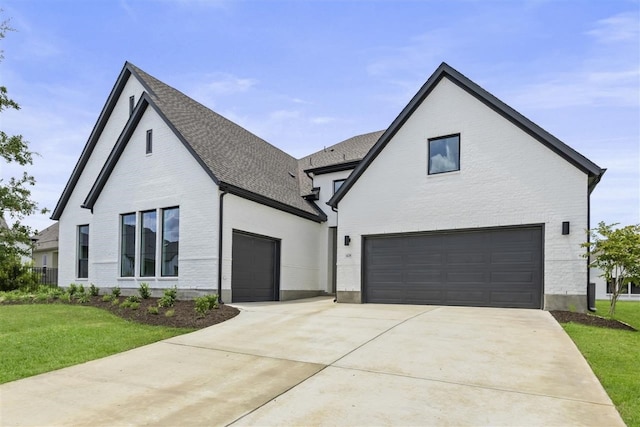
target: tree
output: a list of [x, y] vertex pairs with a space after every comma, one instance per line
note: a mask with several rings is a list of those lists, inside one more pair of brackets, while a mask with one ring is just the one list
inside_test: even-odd
[[[0, 177], [0, 218], [7, 219], [7, 214], [13, 225], [8, 226], [4, 223], [0, 228], [0, 270], [10, 270], [15, 271], [15, 264], [20, 262], [20, 255], [28, 256], [31, 248], [31, 236], [36, 232], [32, 228], [22, 223], [25, 217], [38, 212], [38, 205], [31, 197], [31, 187], [35, 185], [35, 178], [25, 171], [20, 177], [12, 177], [6, 182], [4, 177]], [[0, 129], [0, 155], [6, 163], [16, 163], [22, 166], [31, 165], [35, 154], [29, 150], [28, 142], [23, 139], [22, 135], [8, 135]], [[7, 87], [0, 85], [0, 113], [8, 109], [19, 110], [20, 106], [8, 96]], [[9, 25], [8, 20], [0, 22], [0, 40], [4, 39], [6, 33], [13, 30]], [[3, 58], [2, 50], [0, 50], [0, 62]], [[46, 214], [46, 208], [39, 211]]]
[[627, 226], [620, 228], [615, 228], [618, 224], [607, 225], [601, 221], [596, 229], [588, 231], [591, 237], [590, 241], [582, 244], [587, 250], [585, 257], [589, 258], [589, 266], [600, 269], [603, 277], [610, 286], [611, 291], [609, 315], [614, 317], [616, 303], [622, 291], [631, 283], [640, 284], [640, 224]]

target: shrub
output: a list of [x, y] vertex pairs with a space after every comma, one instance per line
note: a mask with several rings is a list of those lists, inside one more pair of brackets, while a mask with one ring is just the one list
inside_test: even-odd
[[119, 299], [118, 298], [114, 296], [112, 300], [112, 305], [119, 305], [120, 303]]
[[173, 288], [165, 289], [163, 293], [163, 295], [158, 301], [158, 305], [161, 307], [171, 307], [174, 305], [177, 298], [177, 288], [175, 285]]
[[10, 291], [19, 289], [27, 292], [37, 289], [39, 282], [39, 276], [33, 272], [29, 266], [23, 264], [18, 257], [6, 257], [0, 264], [0, 291]]
[[64, 302], [70, 302], [72, 299], [72, 295], [67, 291], [60, 296], [60, 300]]
[[129, 296], [125, 299], [131, 303], [138, 303], [140, 302], [140, 298], [136, 295], [133, 295]]
[[140, 303], [138, 302], [130, 302], [130, 303], [129, 307], [133, 310], [138, 310], [140, 306]]
[[175, 311], [174, 309], [170, 309], [165, 312], [165, 316], [168, 317], [173, 317], [175, 315]]
[[112, 289], [112, 295], [116, 298], [118, 298], [120, 296], [121, 292], [120, 288], [117, 286]]
[[157, 315], [159, 314], [159, 310], [158, 307], [153, 306], [149, 306], [147, 309], [148, 314]]
[[105, 294], [104, 296], [103, 294], [102, 301], [104, 302], [108, 302], [113, 300], [114, 298], [114, 296], [110, 294]]
[[125, 299], [120, 305], [121, 308], [129, 308], [132, 303], [127, 299]]
[[50, 294], [46, 293], [39, 293], [35, 296], [34, 300], [38, 302], [45, 302], [49, 300], [50, 296]]
[[151, 294], [150, 288], [148, 283], [141, 283], [138, 290], [139, 294], [142, 299], [146, 299], [150, 298]]
[[67, 290], [67, 291], [69, 294], [69, 295], [73, 296], [77, 293], [78, 289], [77, 285], [73, 283], [71, 284], [70, 284]]
[[77, 302], [81, 304], [84, 304], [89, 302], [90, 300], [90, 295], [84, 292], [81, 292], [77, 297]]
[[92, 283], [90, 286], [89, 290], [89, 294], [92, 296], [99, 296], [99, 288], [98, 288]]
[[84, 295], [85, 293], [85, 289], [83, 285], [81, 283], [77, 288], [77, 294]]
[[218, 296], [215, 294], [211, 295], [208, 295], [196, 298], [195, 301], [195, 310], [197, 314], [201, 316], [205, 316], [208, 311], [215, 308], [218, 308]]

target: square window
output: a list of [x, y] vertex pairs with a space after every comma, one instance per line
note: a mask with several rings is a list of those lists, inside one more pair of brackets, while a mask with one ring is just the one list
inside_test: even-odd
[[453, 135], [429, 139], [428, 144], [428, 175], [456, 171], [460, 170], [460, 136], [458, 133], [457, 135]]

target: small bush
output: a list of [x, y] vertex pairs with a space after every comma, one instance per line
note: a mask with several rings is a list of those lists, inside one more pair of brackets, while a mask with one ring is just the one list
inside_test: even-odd
[[99, 288], [97, 287], [92, 283], [90, 286], [89, 290], [89, 294], [92, 296], [99, 296]]
[[112, 295], [116, 298], [118, 298], [120, 296], [121, 292], [120, 288], [117, 286], [112, 289]]
[[50, 296], [50, 294], [46, 293], [39, 293], [35, 296], [34, 300], [38, 302], [45, 302], [49, 300]]
[[77, 285], [73, 283], [71, 284], [70, 284], [67, 290], [67, 291], [69, 294], [69, 295], [73, 296], [77, 293], [78, 289]]
[[131, 303], [138, 303], [140, 302], [140, 298], [136, 295], [133, 295], [129, 296], [125, 299]]
[[60, 289], [56, 287], [57, 288], [51, 288], [51, 290], [49, 292], [53, 300], [59, 299], [63, 294], [64, 292]]
[[124, 299], [120, 305], [121, 308], [128, 308], [130, 307], [132, 303], [127, 299]]
[[157, 315], [159, 314], [159, 310], [158, 307], [153, 306], [149, 306], [147, 309], [148, 314]]
[[195, 301], [195, 309], [196, 313], [200, 316], [205, 316], [208, 311], [215, 308], [218, 308], [218, 296], [215, 294], [211, 295], [208, 295], [196, 298]]
[[72, 296], [69, 292], [65, 292], [60, 296], [60, 300], [63, 302], [71, 302], [72, 298]]
[[86, 293], [82, 292], [84, 293], [80, 293], [77, 297], [77, 302], [81, 304], [84, 304], [89, 302], [90, 300], [90, 295]]
[[138, 302], [130, 302], [129, 306], [131, 309], [132, 310], [138, 310], [140, 306], [140, 303]]
[[142, 299], [146, 299], [150, 298], [151, 294], [150, 288], [148, 283], [141, 283], [138, 291], [140, 296]]
[[77, 294], [82, 295], [84, 295], [86, 291], [85, 290], [84, 286], [81, 284], [80, 284], [77, 289]]
[[165, 308], [173, 306], [177, 298], [177, 288], [175, 285], [173, 288], [167, 289], [164, 290], [163, 295], [158, 301], [158, 305], [161, 307], [165, 307]]
[[24, 265], [18, 257], [9, 256], [5, 257], [0, 256], [2, 258], [2, 262], [0, 262], [0, 291], [10, 291], [19, 289], [27, 292], [36, 290], [40, 282], [40, 277], [32, 271], [29, 265]]
[[170, 309], [165, 312], [165, 316], [168, 317], [173, 317], [175, 315], [175, 311], [174, 309]]
[[119, 299], [117, 297], [113, 297], [112, 301], [111, 301], [113, 306], [117, 305], [121, 304], [120, 303]]
[[103, 294], [102, 301], [104, 302], [108, 302], [113, 300], [114, 298], [114, 296], [110, 294], [105, 294], [104, 296]]

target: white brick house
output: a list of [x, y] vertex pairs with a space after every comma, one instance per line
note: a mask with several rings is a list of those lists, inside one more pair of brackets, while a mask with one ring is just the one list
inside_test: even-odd
[[176, 285], [183, 295], [220, 291], [223, 301], [280, 300], [335, 293], [339, 302], [417, 303], [544, 308], [586, 308], [587, 264], [580, 254], [581, 231], [588, 227], [589, 195], [605, 171], [517, 113], [446, 64], [442, 64], [387, 130], [358, 136], [297, 160], [126, 62], [52, 216], [60, 222], [59, 285], [87, 282], [103, 287], [137, 288], [140, 282], [149, 282], [154, 290]]

